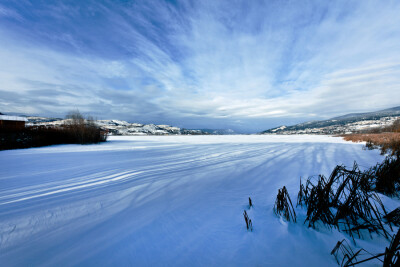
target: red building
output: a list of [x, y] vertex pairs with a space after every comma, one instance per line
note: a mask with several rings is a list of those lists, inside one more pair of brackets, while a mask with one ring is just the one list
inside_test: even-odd
[[13, 129], [23, 129], [25, 126], [25, 122], [28, 120], [25, 118], [16, 116], [0, 115], [0, 128]]

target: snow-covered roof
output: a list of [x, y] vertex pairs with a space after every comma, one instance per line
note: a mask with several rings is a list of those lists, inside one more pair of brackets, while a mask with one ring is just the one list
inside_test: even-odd
[[0, 115], [0, 120], [16, 121], [25, 121], [26, 123], [27, 119], [26, 118], [17, 116], [16, 116]]

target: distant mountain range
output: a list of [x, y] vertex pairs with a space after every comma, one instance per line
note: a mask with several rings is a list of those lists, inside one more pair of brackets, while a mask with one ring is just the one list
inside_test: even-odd
[[199, 129], [203, 132], [214, 135], [232, 135], [237, 134], [234, 130], [230, 129]]
[[[130, 123], [125, 121], [117, 120], [98, 120], [94, 122], [103, 129], [108, 131], [111, 135], [226, 135], [237, 134], [234, 130], [230, 129], [188, 129], [167, 125], [146, 124], [136, 123]], [[22, 115], [13, 113], [12, 115], [17, 115], [21, 117], [24, 117], [28, 120], [26, 124], [28, 126], [58, 126], [64, 124], [67, 119], [59, 118], [43, 117]]]
[[[354, 113], [332, 118], [328, 120], [312, 121], [289, 126], [284, 125], [266, 130], [258, 134], [339, 134], [356, 132], [369, 129], [383, 127], [390, 125], [396, 120], [400, 118], [400, 106], [373, 112], [363, 113]], [[103, 129], [108, 131], [111, 135], [223, 135], [238, 134], [230, 129], [187, 129], [166, 125], [131, 123], [125, 121], [115, 120], [99, 120], [95, 123]], [[19, 115], [28, 119], [27, 126], [38, 126], [42, 125], [53, 126], [60, 125], [65, 123], [65, 119], [57, 118], [38, 117]]]
[[400, 116], [400, 106], [396, 107], [395, 107], [378, 111], [365, 113], [353, 113], [345, 115], [332, 118], [332, 120], [368, 120], [379, 119], [383, 117], [385, 117]]
[[339, 134], [357, 132], [363, 130], [387, 126], [393, 123], [396, 119], [400, 119], [400, 106], [374, 112], [362, 113], [354, 113], [336, 117], [328, 120], [312, 121], [289, 126], [282, 126], [274, 128], [261, 132], [261, 134]]

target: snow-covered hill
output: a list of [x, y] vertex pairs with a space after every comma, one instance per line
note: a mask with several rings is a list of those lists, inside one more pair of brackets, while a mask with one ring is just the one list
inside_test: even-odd
[[117, 135], [195, 135], [208, 134], [199, 130], [194, 130], [184, 129], [168, 125], [143, 124], [135, 123], [129, 123], [125, 121], [113, 120], [100, 120], [96, 122], [101, 128], [108, 129], [110, 133]]
[[392, 125], [394, 121], [400, 119], [400, 115], [399, 117], [385, 117], [375, 120], [363, 120], [352, 122], [345, 122], [337, 120], [331, 120], [329, 126], [324, 126], [318, 125], [318, 122], [311, 122], [299, 124], [292, 126], [282, 126], [275, 128], [262, 132], [262, 134], [284, 134], [288, 135], [303, 134], [338, 134], [353, 133], [365, 130], [369, 130], [386, 127]]
[[[315, 231], [302, 223], [306, 216], [305, 211], [298, 207], [298, 223], [287, 223], [273, 214], [273, 207], [278, 189], [285, 185], [292, 199], [296, 199], [300, 177], [321, 174], [328, 175], [337, 164], [352, 166], [355, 159], [361, 166], [369, 167], [384, 158], [377, 151], [362, 151], [362, 144], [348, 143], [339, 138], [324, 136], [212, 136], [112, 136], [108, 142], [94, 145], [64, 145], [18, 150], [0, 151], [0, 266], [228, 266], [338, 266], [330, 252], [339, 240], [346, 239], [356, 252], [361, 246], [372, 253], [382, 253], [390, 241], [373, 234], [365, 240], [355, 239], [357, 245], [343, 232], [321, 226]], [[242, 213], [246, 208], [253, 223], [254, 232], [247, 231]], [[399, 205], [397, 201], [383, 197], [384, 204], [390, 210]], [[254, 208], [248, 209], [248, 197], [252, 197]]]
[[[99, 120], [94, 122], [103, 129], [107, 130], [112, 135], [196, 135], [209, 134], [200, 130], [195, 130], [185, 129], [177, 127], [166, 125], [144, 124], [134, 123], [130, 123], [125, 121], [115, 120]], [[50, 126], [55, 126], [64, 124], [68, 120], [56, 118], [32, 117], [27, 117], [28, 121], [27, 126], [37, 126], [41, 125]]]
[[393, 108], [380, 111], [365, 113], [361, 113], [349, 114], [337, 117], [327, 120], [306, 122], [290, 126], [282, 126], [263, 131], [262, 134], [338, 134], [351, 133], [378, 128], [386, 127], [392, 125], [395, 120], [400, 119], [400, 107]]

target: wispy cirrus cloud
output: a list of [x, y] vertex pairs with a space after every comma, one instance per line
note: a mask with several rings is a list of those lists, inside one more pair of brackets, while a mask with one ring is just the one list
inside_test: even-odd
[[193, 128], [222, 127], [256, 131], [280, 124], [298, 122], [302, 120], [325, 118], [349, 112], [366, 111], [399, 105], [400, 87], [400, 3], [393, 1], [332, 1], [328, 2], [310, 1], [303, 3], [296, 1], [183, 1], [179, 2], [151, 1], [118, 2], [114, 1], [95, 2], [41, 3], [34, 1], [13, 1], [0, 4], [0, 80], [0, 109], [5, 112], [31, 113], [60, 116], [73, 107], [101, 118], [116, 118], [132, 121], [164, 123]]

